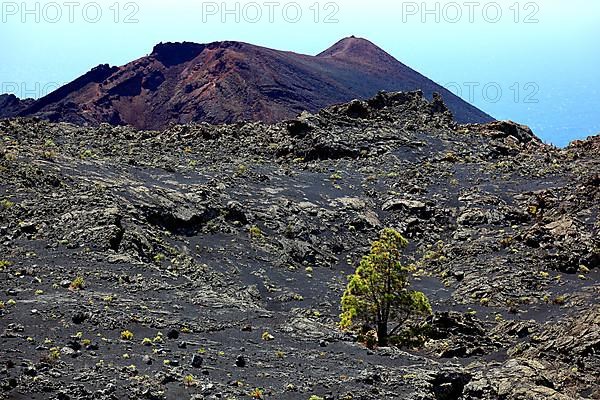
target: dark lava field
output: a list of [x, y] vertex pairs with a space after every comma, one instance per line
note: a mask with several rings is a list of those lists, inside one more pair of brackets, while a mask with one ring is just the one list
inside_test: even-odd
[[[469, 399], [600, 399], [600, 221], [600, 136], [559, 149], [542, 143], [528, 128], [511, 122], [459, 126], [438, 96], [429, 103], [420, 92], [382, 93], [367, 102], [355, 101], [272, 125], [257, 123], [175, 126], [159, 132], [104, 125], [92, 128], [20, 118], [0, 121], [0, 399], [20, 400], [221, 399], [343, 400], [374, 399], [448, 400]], [[340, 299], [349, 276], [383, 227], [397, 228], [410, 242], [404, 261], [418, 266], [411, 285], [429, 296], [434, 313], [429, 319], [431, 330], [423, 346], [367, 349], [354, 334], [339, 331]]]

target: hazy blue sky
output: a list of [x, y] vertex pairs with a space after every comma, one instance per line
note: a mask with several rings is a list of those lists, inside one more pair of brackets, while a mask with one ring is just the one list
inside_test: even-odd
[[42, 95], [55, 86], [69, 81], [101, 63], [119, 65], [148, 54], [156, 43], [163, 41], [183, 41], [208, 42], [220, 40], [239, 40], [275, 48], [315, 55], [343, 37], [353, 35], [368, 38], [401, 61], [458, 94], [498, 119], [512, 119], [529, 125], [546, 141], [563, 146], [570, 140], [600, 132], [600, 2], [587, 0], [500, 1], [425, 1], [339, 0], [335, 2], [324, 0], [212, 2], [175, 0], [167, 1], [58, 1], [54, 2], [16, 1], [1, 1], [0, 37], [2, 42], [0, 64], [1, 91], [29, 97]]

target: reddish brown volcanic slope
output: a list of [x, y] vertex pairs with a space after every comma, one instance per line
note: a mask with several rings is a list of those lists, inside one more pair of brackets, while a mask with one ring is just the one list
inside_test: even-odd
[[367, 40], [351, 37], [342, 40], [316, 57], [275, 50], [239, 42], [217, 42], [209, 44], [181, 43], [168, 43], [156, 45], [151, 54], [121, 67], [100, 66], [31, 105], [20, 115], [35, 115], [54, 121], [66, 121], [84, 124], [107, 122], [114, 124], [126, 124], [145, 129], [160, 129], [171, 123], [185, 123], [199, 121], [214, 123], [226, 123], [244, 120], [256, 120], [271, 122], [292, 117], [305, 110], [313, 112], [331, 104], [343, 102], [356, 98], [369, 98], [381, 90], [408, 90], [421, 89], [429, 98], [434, 91], [439, 91], [459, 122], [482, 122], [493, 118], [403, 64]]

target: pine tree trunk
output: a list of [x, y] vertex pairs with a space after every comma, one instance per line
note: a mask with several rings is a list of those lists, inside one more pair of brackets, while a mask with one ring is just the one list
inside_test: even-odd
[[378, 346], [381, 347], [387, 347], [388, 345], [388, 329], [387, 322], [381, 322], [377, 324]]

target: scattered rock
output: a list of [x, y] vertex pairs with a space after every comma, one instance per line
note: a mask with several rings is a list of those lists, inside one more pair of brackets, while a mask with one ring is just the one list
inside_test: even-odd
[[196, 354], [195, 353], [192, 357], [191, 364], [192, 367], [197, 368], [201, 368], [203, 363], [203, 359], [200, 355]]
[[237, 367], [244, 368], [246, 365], [246, 360], [244, 356], [240, 355], [236, 358], [236, 362], [235, 363]]

